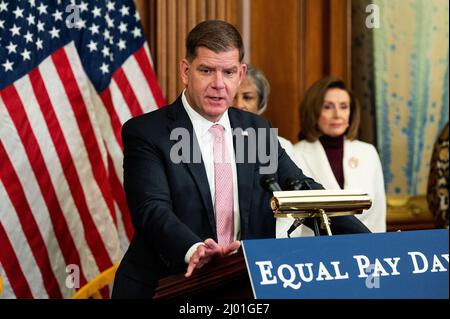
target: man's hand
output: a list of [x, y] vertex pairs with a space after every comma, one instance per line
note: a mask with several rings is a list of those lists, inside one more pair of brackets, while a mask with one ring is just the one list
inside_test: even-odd
[[193, 255], [191, 256], [185, 277], [190, 277], [194, 270], [200, 268], [211, 260], [214, 256], [218, 256], [223, 257], [238, 249], [241, 245], [240, 241], [235, 241], [229, 244], [224, 246], [217, 243], [211, 238], [205, 240], [203, 245], [199, 245]]

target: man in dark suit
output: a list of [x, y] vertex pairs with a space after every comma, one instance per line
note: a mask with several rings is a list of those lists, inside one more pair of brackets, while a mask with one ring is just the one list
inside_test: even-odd
[[[186, 270], [186, 277], [216, 256], [224, 256], [239, 248], [241, 239], [275, 238], [275, 219], [269, 205], [271, 195], [260, 186], [261, 174], [270, 173], [280, 184], [289, 178], [307, 181], [312, 188], [318, 189], [323, 187], [304, 175], [278, 144], [267, 121], [256, 115], [229, 107], [246, 72], [246, 65], [242, 63], [244, 52], [240, 33], [231, 25], [221, 20], [200, 22], [189, 34], [186, 43], [186, 58], [180, 62], [180, 75], [186, 89], [173, 104], [158, 110], [132, 119], [124, 124], [122, 132], [124, 147], [124, 185], [135, 231], [134, 236], [116, 274], [112, 298], [150, 298], [154, 293], [158, 280], [166, 276]], [[338, 233], [369, 232], [355, 217], [338, 217], [332, 222], [333, 232]]]

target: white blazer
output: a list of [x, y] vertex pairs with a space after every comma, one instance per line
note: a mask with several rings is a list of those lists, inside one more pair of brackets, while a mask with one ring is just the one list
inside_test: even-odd
[[[372, 207], [368, 210], [364, 210], [362, 214], [355, 215], [373, 232], [386, 232], [386, 199], [383, 174], [380, 160], [377, 152], [373, 145], [357, 140], [352, 141], [344, 139], [343, 161], [344, 181], [344, 189], [351, 189], [360, 190], [367, 193], [372, 199]], [[334, 175], [330, 164], [324, 149], [320, 141], [310, 142], [304, 140], [294, 144], [294, 157], [293, 159], [297, 166], [303, 170], [304, 174], [312, 178], [323, 185], [325, 189], [341, 189]], [[292, 224], [293, 219], [282, 218], [284, 219], [277, 219], [277, 237], [282, 238], [287, 237], [287, 230]], [[293, 237], [313, 235], [312, 230], [305, 226], [301, 226], [290, 235]]]
[[293, 160], [294, 160], [294, 153], [293, 144], [288, 140], [280, 136], [278, 136], [278, 139], [280, 144], [285, 150], [289, 157]]

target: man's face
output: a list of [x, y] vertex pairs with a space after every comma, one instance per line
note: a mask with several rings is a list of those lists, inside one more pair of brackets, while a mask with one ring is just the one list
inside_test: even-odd
[[197, 48], [197, 56], [190, 63], [184, 58], [180, 64], [180, 71], [182, 80], [186, 88], [186, 98], [190, 105], [202, 116], [212, 122], [217, 122], [232, 103], [234, 97], [246, 73], [246, 65], [239, 62], [239, 53], [238, 49], [234, 49], [224, 52], [216, 53], [204, 47]]

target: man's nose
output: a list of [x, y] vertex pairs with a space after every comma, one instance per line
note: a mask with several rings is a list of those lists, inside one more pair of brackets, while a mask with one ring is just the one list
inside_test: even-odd
[[215, 72], [213, 80], [213, 88], [218, 89], [223, 89], [225, 87], [224, 82], [223, 76], [221, 72]]

